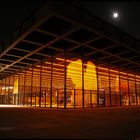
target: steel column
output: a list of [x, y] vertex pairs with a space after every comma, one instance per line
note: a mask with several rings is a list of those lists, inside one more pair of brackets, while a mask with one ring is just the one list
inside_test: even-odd
[[25, 105], [25, 94], [26, 82], [26, 69], [25, 67], [24, 78], [24, 86], [23, 99], [23, 105]]
[[41, 61], [40, 74], [40, 88], [39, 101], [39, 107], [41, 107], [41, 103], [42, 91], [42, 61]]
[[20, 71], [19, 69], [18, 76], [18, 106], [20, 104], [19, 101], [19, 96], [20, 92], [19, 94], [20, 84]]
[[138, 101], [137, 94], [137, 85], [136, 78], [136, 74], [135, 76], [135, 87], [136, 99], [136, 105], [138, 105]]
[[128, 72], [127, 75], [127, 80], [128, 86], [128, 90], [129, 102], [129, 107], [130, 105], [130, 92], [129, 87], [129, 83]]
[[[108, 74], [109, 78], [108, 76], [109, 88], [109, 97], [110, 99], [109, 98], [110, 104], [110, 108], [112, 106], [111, 99], [111, 83], [110, 72], [110, 68], [108, 68]], [[114, 95], [116, 96], [116, 94]], [[116, 98], [117, 97], [115, 97], [115, 98]], [[116, 107], [116, 104], [115, 105]]]
[[33, 66], [32, 64], [32, 68], [31, 79], [31, 107], [32, 105], [32, 99], [33, 93], [32, 95], [33, 89]]
[[121, 85], [120, 73], [120, 69], [118, 72], [119, 78], [119, 87], [120, 99], [120, 106], [122, 106], [122, 98]]
[[64, 108], [66, 109], [67, 100], [66, 91], [66, 82], [67, 68], [67, 64], [66, 59], [67, 61], [66, 55], [65, 53], [64, 66]]
[[97, 85], [97, 107], [99, 107], [99, 85], [98, 72], [98, 65], [96, 65], [96, 73]]
[[51, 63], [51, 77], [50, 90], [50, 108], [52, 108], [52, 100], [53, 88], [53, 58], [52, 56]]
[[84, 109], [84, 59], [82, 57], [82, 106]]

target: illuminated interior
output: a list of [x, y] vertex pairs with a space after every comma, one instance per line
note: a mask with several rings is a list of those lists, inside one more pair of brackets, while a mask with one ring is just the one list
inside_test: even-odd
[[1, 80], [0, 83], [0, 103], [3, 104], [21, 105], [32, 106], [48, 107], [67, 108], [92, 107], [102, 107], [119, 106], [140, 105], [140, 78], [139, 76], [99, 66], [96, 66], [93, 62], [89, 61], [85, 61], [83, 62], [81, 58], [75, 60], [67, 59], [66, 60], [60, 57], [56, 57], [53, 61], [47, 61], [42, 64], [38, 64], [25, 70]]

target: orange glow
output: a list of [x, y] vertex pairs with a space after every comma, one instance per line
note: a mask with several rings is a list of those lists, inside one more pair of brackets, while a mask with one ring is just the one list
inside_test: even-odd
[[16, 94], [18, 93], [18, 78], [14, 79], [14, 80], [13, 93]]
[[[97, 82], [96, 73], [96, 69], [95, 65], [91, 62], [89, 61], [87, 64], [86, 72], [84, 74], [84, 86], [85, 90], [97, 90]], [[91, 77], [91, 79], [88, 78], [88, 75], [92, 76]]]
[[115, 92], [119, 93], [119, 77], [117, 75], [116, 82], [116, 87], [115, 85], [116, 89], [115, 87]]
[[[78, 89], [82, 89], [82, 61], [83, 60], [79, 59], [75, 61], [69, 60], [66, 61], [71, 63], [67, 66], [67, 79], [70, 83], [70, 80], [74, 86], [72, 88]], [[86, 63], [88, 64], [84, 64], [84, 69], [85, 67], [84, 74], [84, 89], [87, 90], [97, 90], [97, 85], [96, 70], [96, 66], [90, 61]], [[64, 65], [62, 62], [61, 64], [53, 63], [53, 72], [53, 81], [65, 80], [64, 79]], [[111, 76], [111, 80], [113, 81], [111, 86], [113, 86], [116, 92], [119, 92], [119, 82], [118, 71], [116, 70], [112, 70], [111, 68], [110, 72], [112, 72], [110, 76]], [[104, 85], [106, 81], [108, 84], [108, 68], [98, 67], [99, 72], [98, 70], [99, 75], [103, 80], [102, 86], [103, 85]], [[42, 66], [42, 79], [49, 79], [51, 78], [47, 77], [51, 75], [50, 71], [51, 67], [46, 66]], [[36, 65], [36, 68], [33, 68], [33, 77], [37, 77], [40, 78], [40, 69], [37, 69], [37, 67], [41, 67], [40, 65]], [[128, 85], [122, 79], [121, 83], [121, 87], [120, 87], [122, 91], [127, 91], [128, 89]], [[14, 93], [18, 93], [18, 76], [14, 81], [14, 87], [13, 91]], [[126, 76], [124, 76], [128, 73], [120, 72], [120, 77], [126, 79]], [[29, 80], [32, 73], [31, 71], [26, 71], [26, 76], [28, 76]], [[131, 74], [128, 74], [129, 78], [129, 80], [136, 80], [131, 76], [135, 76], [135, 75]], [[58, 60], [60, 60], [64, 62], [64, 59], [60, 58], [55, 58]], [[24, 77], [24, 70], [23, 73], [20, 73], [20, 77], [22, 74]], [[44, 62], [47, 64], [52, 64], [49, 62]], [[29, 68], [29, 70], [32, 70], [32, 68]], [[139, 76], [136, 76], [137, 79]], [[60, 67], [57, 67], [58, 66]]]
[[[72, 83], [73, 83], [75, 89], [82, 89], [82, 60], [78, 59], [78, 60], [71, 62], [67, 67], [67, 77], [72, 79]], [[97, 91], [97, 82], [96, 73], [96, 69], [95, 65], [91, 62], [90, 61], [85, 65], [86, 67], [86, 71], [84, 71], [84, 90], [93, 90]], [[77, 91], [77, 104], [80, 104], [82, 96], [82, 90], [78, 90], [80, 91]], [[92, 97], [92, 103], [97, 103], [97, 94], [93, 94]], [[89, 94], [85, 94], [85, 103], [89, 103]], [[74, 94], [74, 93], [72, 93], [71, 99], [73, 102]], [[78, 69], [75, 69], [76, 68]]]
[[108, 71], [108, 68], [98, 67], [98, 70], [103, 70]]
[[[82, 88], [82, 62], [79, 58], [78, 60], [70, 63], [67, 67], [67, 77], [72, 79], [73, 85], [74, 83], [76, 90], [78, 87], [78, 89]], [[79, 79], [75, 78], [75, 77], [74, 73], [75, 69], [76, 68], [78, 67], [79, 68], [75, 71], [77, 72], [78, 72]]]
[[118, 72], [117, 70], [110, 69], [110, 73], [111, 72], [119, 73]]
[[124, 72], [120, 72], [120, 74], [122, 74], [126, 75], [128, 74]]
[[136, 75], [130, 74], [127, 75], [130, 76], [134, 77]]
[[[73, 85], [74, 83], [76, 90], [77, 88], [80, 89], [82, 88], [82, 60], [79, 59], [76, 61], [71, 62], [68, 66], [67, 72], [67, 76], [72, 79]], [[86, 66], [87, 66], [86, 71], [84, 74], [84, 89], [87, 90], [96, 90], [97, 88], [96, 72], [96, 68], [94, 64], [93, 63], [89, 61]], [[76, 72], [77, 74], [77, 76], [80, 78], [78, 79], [76, 78]], [[76, 68], [78, 67], [77, 71], [75, 71], [75, 67]]]

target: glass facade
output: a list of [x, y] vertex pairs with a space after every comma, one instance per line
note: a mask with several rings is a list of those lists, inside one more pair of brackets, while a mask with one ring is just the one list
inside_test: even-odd
[[102, 107], [125, 106], [129, 106], [140, 105], [140, 76], [127, 73], [120, 71], [102, 67], [97, 65], [90, 61], [85, 61], [81, 58], [73, 59], [68, 57], [62, 56], [54, 58], [49, 58], [45, 61], [42, 62], [24, 70], [25, 71], [20, 71], [14, 75], [12, 75], [0, 80], [0, 104], [11, 104], [15, 105], [36, 106], [43, 107], [66, 108], [81, 108], [86, 107], [90, 108], [95, 107]]

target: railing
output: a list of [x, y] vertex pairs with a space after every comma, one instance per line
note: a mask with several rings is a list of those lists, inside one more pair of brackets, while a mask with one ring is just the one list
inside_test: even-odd
[[[136, 98], [137, 97], [132, 97], [130, 92], [130, 96], [128, 97], [127, 98], [126, 93], [112, 92], [111, 95], [111, 97], [108, 91], [100, 92], [99, 93], [95, 90], [84, 90], [84, 100], [83, 99], [82, 93], [83, 91], [80, 89], [67, 89], [66, 94], [66, 108], [82, 108], [83, 106], [83, 101], [84, 103], [84, 108], [103, 107], [123, 106], [129, 106], [140, 105], [140, 102], [138, 101], [137, 103]], [[0, 104], [20, 105], [25, 106], [30, 106], [49, 107], [53, 107], [60, 108], [64, 108], [64, 89], [57, 89], [52, 92], [49, 90], [45, 90], [40, 93], [41, 92], [25, 93], [14, 94], [4, 95], [0, 95]], [[140, 96], [137, 99], [140, 100]], [[51, 96], [52, 98], [52, 100], [50, 100], [50, 98]], [[98, 97], [97, 95], [98, 93]], [[98, 103], [99, 101], [99, 105]]]

